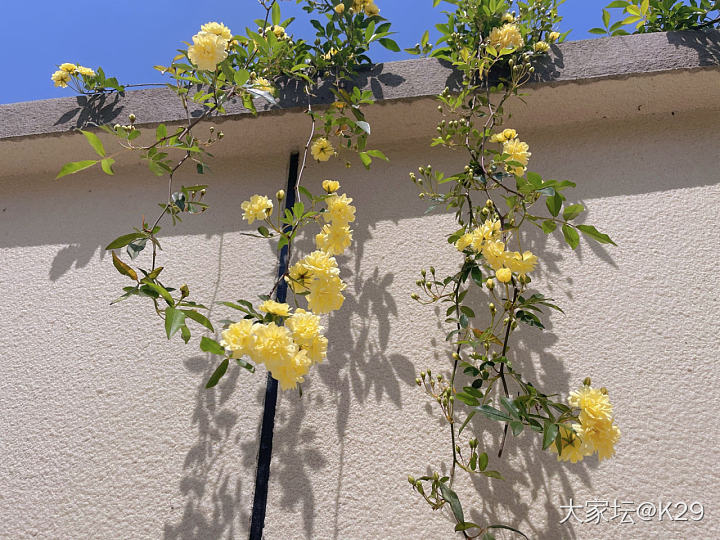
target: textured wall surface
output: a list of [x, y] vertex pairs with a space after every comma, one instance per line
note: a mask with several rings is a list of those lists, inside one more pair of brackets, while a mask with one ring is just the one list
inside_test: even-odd
[[[612, 235], [619, 248], [584, 243], [573, 253], [554, 236], [530, 235], [525, 240], [543, 261], [534, 283], [563, 307], [567, 315], [552, 315], [546, 334], [530, 328], [518, 331], [513, 362], [546, 391], [566, 395], [587, 376], [609, 389], [623, 435], [613, 461], [560, 464], [529, 433], [508, 440], [506, 458], [490, 461], [508, 480], [460, 481], [458, 489], [470, 517], [515, 525], [533, 539], [720, 538], [716, 408], [719, 297], [717, 269], [720, 144], [716, 70], [569, 85], [533, 91], [512, 122], [532, 149], [531, 168], [549, 177], [578, 181], [572, 197], [590, 207], [586, 220]], [[154, 213], [167, 187], [125, 159], [114, 178], [91, 173], [51, 180], [60, 163], [88, 155], [82, 137], [66, 135], [0, 142], [0, 261], [2, 379], [0, 385], [0, 538], [246, 538], [252, 496], [265, 375], [232, 370], [214, 391], [202, 388], [217, 361], [176, 339], [168, 344], [160, 323], [139, 299], [108, 306], [126, 280], [115, 272], [101, 246]], [[433, 514], [406, 482], [407, 475], [447, 469], [451, 455], [446, 428], [414, 382], [420, 369], [449, 370], [441, 313], [410, 301], [421, 268], [433, 263], [439, 272], [456, 268], [460, 257], [443, 238], [454, 227], [450, 215], [425, 213], [406, 174], [424, 164], [451, 172], [463, 164], [461, 156], [428, 148], [436, 116], [431, 99], [375, 106], [371, 115], [375, 138], [393, 161], [376, 164], [369, 173], [357, 166], [347, 170], [339, 160], [309, 167], [305, 183], [317, 191], [323, 178], [338, 178], [359, 208], [353, 253], [339, 261], [349, 287], [344, 308], [328, 318], [329, 359], [310, 373], [302, 398], [292, 391], [280, 395], [265, 538], [340, 539], [453, 538], [451, 519], [441, 512]], [[162, 259], [171, 282], [187, 282], [197, 299], [206, 303], [267, 293], [274, 271], [272, 246], [239, 234], [250, 229], [240, 220], [239, 203], [253, 193], [273, 193], [286, 183], [288, 153], [298, 148], [308, 126], [303, 114], [290, 113], [225, 121], [226, 137], [209, 174], [211, 211], [165, 231]], [[636, 524], [560, 524], [571, 496], [576, 501], [701, 502], [706, 509], [703, 521], [635, 520]], [[497, 449], [500, 425], [486, 425], [485, 443]], [[232, 315], [215, 305], [213, 320]], [[199, 177], [188, 174], [179, 181], [193, 184]], [[700, 97], [689, 101], [682, 88]]]

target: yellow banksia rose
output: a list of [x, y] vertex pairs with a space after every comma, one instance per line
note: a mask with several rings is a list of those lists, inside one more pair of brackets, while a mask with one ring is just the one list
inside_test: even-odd
[[313, 363], [313, 364], [320, 363], [327, 357], [328, 339], [322, 335], [317, 335], [308, 346], [304, 346], [301, 348], [307, 352], [308, 356]]
[[501, 222], [498, 220], [493, 220], [487, 219], [484, 223], [479, 229], [483, 239], [486, 240], [496, 240], [500, 237], [501, 233]]
[[215, 71], [218, 64], [227, 58], [227, 46], [229, 42], [216, 34], [202, 31], [193, 36], [193, 44], [188, 49], [188, 56], [190, 60], [198, 69], [208, 71]]
[[266, 300], [260, 305], [258, 309], [263, 312], [272, 314], [284, 317], [290, 316], [290, 306], [286, 303], [279, 303], [275, 301], [270, 300]]
[[333, 222], [333, 224], [342, 225], [344, 226], [355, 221], [355, 216], [356, 208], [351, 205], [353, 199], [348, 197], [344, 194], [339, 196], [336, 194], [325, 200], [327, 207], [327, 211], [322, 214], [326, 222]]
[[311, 275], [311, 271], [303, 264], [300, 262], [290, 267], [288, 274], [285, 278], [285, 280], [293, 291], [299, 295], [308, 291], [308, 286], [312, 278]]
[[272, 27], [271, 25], [271, 30], [275, 36], [279, 39], [283, 39], [286, 37], [286, 33], [285, 28], [279, 25], [273, 25]]
[[597, 389], [585, 385], [577, 391], [571, 392], [567, 402], [572, 406], [579, 408], [590, 418], [595, 419], [612, 419], [612, 407], [608, 395]]
[[68, 87], [68, 83], [71, 79], [71, 75], [67, 72], [62, 70], [56, 70], [51, 77], [51, 79], [54, 83], [54, 86], [64, 88]]
[[72, 74], [76, 72], [77, 71], [77, 67], [75, 64], [71, 63], [64, 63], [59, 66], [59, 70]]
[[551, 32], [550, 33], [548, 36], [549, 41], [553, 42], [558, 40], [560, 37], [560, 33], [555, 31]]
[[84, 76], [89, 77], [94, 77], [96, 74], [94, 70], [93, 69], [82, 66], [78, 66], [77, 68], [77, 72]]
[[330, 61], [338, 52], [337, 48], [331, 47], [329, 51], [323, 55], [323, 59], [326, 61]]
[[505, 264], [509, 268], [520, 275], [524, 275], [534, 270], [537, 263], [537, 257], [529, 251], [526, 251], [522, 253], [516, 252], [506, 252]]
[[[579, 462], [586, 456], [592, 453], [580, 437], [571, 426], [564, 425], [560, 425], [559, 430], [561, 441], [561, 452], [558, 456], [558, 461], [569, 461], [573, 463]], [[557, 454], [557, 447], [555, 442], [549, 447], [552, 452]]]
[[512, 272], [510, 269], [506, 268], [501, 268], [496, 271], [496, 277], [499, 281], [503, 283], [507, 283], [511, 281], [512, 279]]
[[308, 270], [313, 278], [324, 277], [339, 276], [339, 270], [336, 259], [325, 251], [317, 250], [309, 254], [299, 262]]
[[253, 85], [256, 89], [270, 93], [271, 95], [275, 95], [276, 89], [269, 80], [263, 77], [258, 77], [253, 80]]
[[502, 26], [494, 28], [489, 35], [489, 44], [499, 52], [505, 49], [515, 49], [523, 46], [523, 38], [517, 25], [511, 23], [507, 23]]
[[202, 25], [200, 31], [216, 35], [224, 40], [229, 42], [232, 38], [232, 33], [230, 29], [225, 25], [221, 22], [209, 22]]
[[322, 183], [322, 188], [329, 194], [335, 193], [340, 188], [340, 184], [338, 181], [328, 180], [324, 180]]
[[380, 11], [380, 10], [375, 3], [371, 0], [365, 2], [364, 8], [364, 12], [368, 17], [375, 16], [379, 15]]
[[302, 347], [310, 347], [313, 341], [324, 329], [320, 323], [320, 317], [303, 309], [297, 309], [287, 320], [285, 324], [292, 332], [293, 338], [298, 345]]
[[469, 232], [464, 234], [456, 241], [455, 245], [458, 251], [463, 251], [469, 246], [473, 243], [473, 232]]
[[329, 160], [335, 153], [334, 149], [331, 143], [324, 137], [320, 137], [314, 141], [311, 147], [311, 154], [315, 160], [325, 162]]
[[353, 4], [351, 5], [350, 10], [357, 13], [363, 11], [365, 4], [366, 0], [353, 0]]
[[338, 14], [343, 14], [345, 10], [345, 6], [343, 2], [341, 2], [334, 7], [334, 11]]
[[240, 205], [243, 212], [242, 218], [247, 220], [250, 225], [256, 220], [264, 220], [272, 214], [273, 208], [273, 202], [267, 197], [259, 195], [253, 195], [249, 201], [245, 201]]
[[344, 297], [341, 293], [347, 287], [338, 276], [328, 276], [317, 277], [311, 281], [309, 288], [310, 292], [307, 297], [308, 307], [311, 311], [317, 314], [325, 314], [340, 309], [344, 301]]
[[505, 141], [507, 141], [513, 139], [517, 137], [517, 133], [516, 130], [507, 128], [509, 129], [507, 129], [503, 130], [502, 135]]
[[259, 325], [248, 319], [245, 319], [230, 325], [227, 329], [222, 332], [222, 337], [220, 345], [231, 352], [232, 358], [239, 358], [244, 355], [253, 356], [255, 337], [253, 332]]
[[532, 155], [529, 151], [529, 146], [527, 143], [520, 141], [517, 137], [510, 140], [506, 140], [503, 144], [503, 153], [510, 155], [506, 160], [520, 163], [520, 166], [507, 165], [506, 170], [510, 173], [520, 176], [526, 171], [530, 156]]
[[543, 41], [537, 41], [534, 46], [534, 50], [537, 52], [543, 53], [547, 52], [550, 48], [550, 46], [547, 42]]
[[288, 390], [295, 389], [298, 383], [304, 383], [304, 377], [308, 372], [312, 362], [308, 356], [307, 351], [299, 349], [289, 362], [277, 363], [271, 370], [272, 376], [277, 379], [282, 390]]
[[585, 444], [594, 451], [598, 453], [598, 458], [600, 461], [613, 457], [615, 450], [615, 445], [620, 439], [621, 433], [618, 427], [612, 419], [590, 419], [583, 410], [579, 416], [580, 424], [574, 424], [574, 428]]
[[511, 23], [515, 21], [515, 18], [512, 13], [506, 12], [502, 17], [501, 21], [504, 23]]
[[497, 271], [503, 267], [505, 262], [505, 244], [500, 241], [492, 241], [484, 243], [482, 250], [482, 254], [490, 266], [496, 271]]
[[349, 226], [334, 222], [328, 225], [324, 225], [321, 232], [317, 234], [315, 239], [317, 248], [327, 252], [331, 255], [342, 255], [347, 248], [351, 245], [352, 239], [352, 232]]

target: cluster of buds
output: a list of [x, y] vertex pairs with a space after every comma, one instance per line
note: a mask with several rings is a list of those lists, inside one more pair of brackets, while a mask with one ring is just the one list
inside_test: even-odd
[[441, 374], [433, 377], [431, 370], [429, 368], [426, 373], [425, 371], [420, 373], [420, 377], [416, 379], [416, 383], [419, 387], [423, 387], [426, 393], [436, 401], [442, 408], [446, 418], [450, 421], [453, 415], [454, 391], [448, 380]]
[[[438, 298], [438, 292], [433, 290], [433, 286], [443, 285], [436, 280], [435, 269], [432, 265], [429, 269], [430, 271], [430, 278], [429, 280], [425, 269], [421, 270], [421, 279], [416, 280], [416, 285], [421, 288], [423, 293], [430, 299], [430, 302], [435, 302]], [[417, 293], [413, 293], [410, 297], [414, 300], [419, 301], [420, 297]]]

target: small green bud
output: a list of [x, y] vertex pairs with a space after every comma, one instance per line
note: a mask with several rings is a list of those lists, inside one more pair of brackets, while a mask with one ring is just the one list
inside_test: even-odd
[[602, 394], [607, 395], [608, 395], [608, 391], [606, 387], [601, 387], [600, 391], [601, 391]]
[[426, 272], [423, 268], [421, 271], [421, 274], [424, 279], [426, 276]]
[[411, 299], [416, 300], [416, 301], [419, 300], [419, 295], [417, 293], [413, 293], [412, 295], [411, 293]]
[[285, 199], [285, 192], [284, 190], [280, 190], [276, 192], [276, 197], [278, 201], [281, 201]]
[[586, 386], [591, 386], [591, 379], [590, 377], [586, 377], [583, 381], [583, 385]]
[[503, 319], [503, 324], [505, 325], [509, 324], [510, 320], [507, 316], [506, 318]]
[[136, 121], [136, 117], [133, 113], [129, 114], [128, 118], [131, 124], [135, 122]]
[[431, 266], [430, 269], [431, 274], [434, 275], [435, 275], [435, 271], [434, 267]]
[[496, 311], [496, 307], [494, 303], [490, 303], [488, 307], [489, 307], [490, 312], [493, 314], [495, 314], [497, 310]]
[[422, 383], [420, 378], [416, 378], [415, 381], [417, 385], [417, 386], [421, 386]]
[[489, 290], [493, 290], [494, 286], [494, 280], [492, 279], [487, 279], [485, 283], [485, 285]]
[[488, 216], [490, 212], [488, 208], [486, 207], [484, 207], [481, 212], [483, 216]]
[[420, 373], [422, 379], [425, 379], [426, 375], [426, 374], [424, 371]]
[[410, 476], [408, 476], [408, 482], [413, 485], [417, 482], [416, 481], [414, 477]]
[[189, 296], [189, 289], [187, 285], [185, 283], [180, 289], [180, 293], [181, 291], [182, 298]]
[[218, 139], [220, 139], [224, 138], [224, 134], [221, 130], [217, 135]]
[[452, 354], [452, 358], [455, 360], [460, 360], [460, 355], [456, 352]]
[[513, 330], [517, 328], [518, 324], [516, 320], [513, 320], [511, 326], [511, 327]]

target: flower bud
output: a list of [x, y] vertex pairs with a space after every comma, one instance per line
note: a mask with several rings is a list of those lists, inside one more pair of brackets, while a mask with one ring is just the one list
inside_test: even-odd
[[608, 391], [606, 387], [601, 387], [601, 389], [600, 390], [603, 395], [608, 395]]
[[276, 197], [278, 201], [281, 201], [285, 199], [285, 192], [284, 190], [280, 190], [276, 192]]
[[583, 381], [583, 385], [586, 386], [590, 386], [591, 384], [591, 379], [590, 377], [586, 377]]
[[424, 379], [425, 379], [426, 375], [426, 374], [424, 371], [420, 373], [421, 378]]
[[490, 278], [486, 280], [485, 285], [489, 290], [493, 290], [494, 286], [494, 280]]
[[426, 276], [426, 272], [423, 268], [421, 271], [421, 274], [424, 279]]
[[416, 378], [415, 381], [418, 386], [421, 386], [422, 382], [421, 384], [421, 380], [420, 378]]
[[516, 320], [513, 320], [511, 326], [511, 327], [513, 330], [517, 328], [518, 324]]
[[187, 285], [185, 283], [180, 289], [180, 291], [183, 299], [184, 298], [188, 296], [189, 296], [189, 289]]
[[489, 209], [486, 207], [484, 207], [481, 211], [482, 215], [484, 216], [488, 216], [489, 214]]
[[432, 265], [430, 268], [430, 271], [433, 276], [434, 274], [435, 276], [435, 269]]
[[510, 320], [508, 317], [507, 317], [503, 319], [503, 325], [505, 325], [509, 324]]
[[413, 293], [412, 295], [411, 293], [411, 299], [416, 300], [416, 301], [419, 300], [419, 295], [417, 293]]
[[221, 131], [217, 134], [218, 139], [222, 139], [224, 137], [224, 133]]
[[136, 121], [136, 117], [133, 113], [129, 114], [128, 118], [130, 122], [130, 123], [134, 123]]
[[494, 303], [490, 303], [488, 307], [489, 307], [490, 312], [493, 314], [495, 314], [497, 310], [495, 305]]
[[[409, 483], [414, 485], [416, 482], [415, 478], [411, 476], [408, 476], [408, 481]], [[341, 3], [340, 5], [342, 5]]]

